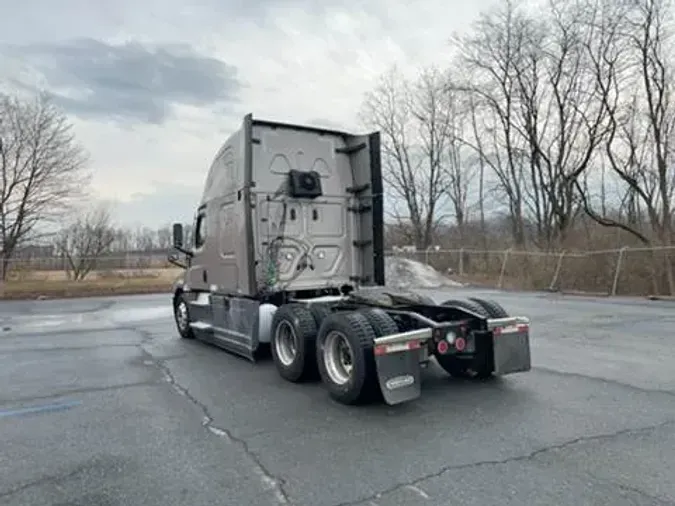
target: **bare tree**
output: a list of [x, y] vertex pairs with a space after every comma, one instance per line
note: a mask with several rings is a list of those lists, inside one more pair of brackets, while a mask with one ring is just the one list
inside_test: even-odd
[[[475, 112], [471, 102], [447, 86], [446, 80], [446, 104], [449, 128], [446, 134], [446, 152], [443, 162], [443, 167], [447, 184], [447, 195], [452, 205], [456, 225], [460, 240], [463, 244], [466, 239], [465, 234], [470, 211], [476, 202], [469, 199], [476, 179], [484, 165], [475, 152], [466, 145], [465, 140], [471, 131], [472, 117]], [[482, 200], [483, 192], [483, 179], [480, 179], [478, 189], [480, 197], [478, 204], [482, 225], [484, 222], [484, 209]]]
[[168, 250], [172, 245], [172, 228], [168, 225], [157, 230], [157, 246], [159, 249]]
[[617, 40], [620, 17], [610, 16], [601, 0], [583, 0], [573, 3], [549, 0], [550, 14], [546, 24], [530, 23], [528, 48], [523, 67], [517, 69], [521, 110], [521, 131], [528, 144], [530, 171], [530, 203], [538, 224], [540, 237], [548, 247], [563, 244], [576, 216], [582, 208], [579, 200], [577, 180], [589, 169], [608, 131], [607, 115], [616, 108], [618, 93], [614, 87], [618, 64]]
[[460, 49], [460, 61], [471, 71], [466, 81], [453, 83], [453, 87], [471, 96], [473, 132], [464, 141], [477, 152], [481, 166], [491, 168], [508, 202], [515, 244], [521, 246], [526, 242], [525, 221], [534, 223], [534, 244], [548, 248], [562, 244], [582, 209], [576, 182], [590, 168], [607, 134], [607, 108], [616, 106], [616, 94], [612, 86], [616, 65], [614, 50], [617, 32], [614, 20], [602, 21], [605, 9], [599, 4], [608, 0], [580, 0], [574, 3], [550, 0], [548, 14], [543, 17], [534, 17], [519, 3], [508, 0], [496, 9], [484, 13], [475, 24], [472, 32], [456, 41]]
[[132, 249], [133, 242], [132, 237], [132, 233], [129, 229], [123, 228], [119, 228], [114, 231], [114, 240], [111, 246], [111, 250], [117, 252], [122, 252], [126, 253]]
[[383, 176], [388, 188], [395, 200], [402, 201], [405, 209], [403, 213], [397, 207], [393, 212], [399, 222], [409, 221], [412, 242], [419, 248], [425, 248], [431, 244], [433, 233], [440, 220], [438, 212], [447, 193], [447, 184], [444, 177], [443, 164], [450, 127], [450, 120], [443, 77], [437, 70], [431, 69], [423, 72], [417, 82], [410, 82], [399, 74], [397, 67], [393, 67], [381, 77], [377, 87], [367, 95], [361, 110], [361, 118], [364, 124], [377, 129], [382, 133], [382, 151], [385, 170]]
[[15, 97], [0, 95], [0, 241], [0, 279], [5, 280], [10, 261], [18, 247], [35, 236], [45, 232], [48, 225], [63, 215], [76, 198], [82, 196], [90, 177], [85, 171], [87, 158], [84, 151], [77, 143], [71, 127], [64, 115], [43, 95], [30, 102], [24, 102]]
[[416, 127], [419, 133], [420, 155], [424, 172], [428, 175], [426, 191], [435, 198], [429, 199], [426, 207], [428, 211], [424, 225], [425, 236], [424, 246], [428, 247], [432, 240], [431, 236], [438, 226], [446, 217], [446, 213], [440, 213], [443, 204], [449, 198], [456, 224], [461, 234], [466, 220], [469, 177], [467, 169], [463, 164], [463, 146], [460, 141], [461, 119], [461, 111], [457, 98], [447, 86], [448, 75], [434, 66], [422, 70], [414, 86], [412, 111], [417, 123]]
[[[653, 229], [661, 244], [668, 246], [672, 243], [672, 199], [675, 180], [672, 166], [674, 161], [673, 157], [672, 138], [675, 133], [675, 112], [673, 100], [674, 78], [672, 54], [673, 46], [672, 3], [667, 0], [642, 0], [636, 3], [636, 12], [631, 24], [634, 30], [631, 36], [631, 41], [638, 55], [640, 79], [642, 83], [641, 95], [648, 136], [647, 141], [650, 145], [649, 158], [640, 174], [643, 183], [641, 190], [636, 188], [638, 194], [642, 193]], [[669, 268], [669, 281], [671, 292], [675, 289], [671, 272]]]
[[99, 205], [78, 215], [70, 224], [58, 232], [56, 243], [57, 250], [65, 262], [65, 268], [68, 278], [76, 281], [83, 280], [91, 271], [96, 269], [100, 257], [109, 251], [116, 238], [116, 230], [112, 227], [110, 213], [107, 207], [103, 205]]
[[619, 208], [624, 216], [610, 216], [608, 212], [599, 211], [593, 206], [591, 187], [587, 182], [580, 190], [586, 213], [597, 222], [603, 226], [623, 229], [637, 238], [645, 245], [652, 245], [651, 234], [645, 234], [642, 221], [639, 217], [639, 210], [643, 205], [650, 209], [655, 210], [655, 188], [649, 178], [645, 181], [645, 168], [649, 162], [650, 147], [648, 126], [636, 109], [637, 105], [635, 97], [626, 104], [622, 104], [621, 110], [610, 114], [610, 133], [605, 142], [605, 158], [613, 171], [625, 184]]
[[[486, 162], [484, 158], [484, 154], [480, 142], [480, 136], [478, 132], [477, 111], [476, 105], [473, 99], [473, 96], [469, 95], [466, 105], [466, 111], [468, 111], [469, 126], [469, 138], [472, 134], [476, 148], [475, 152], [478, 165], [478, 197], [479, 223], [483, 248], [487, 251], [487, 237], [485, 207], [485, 192]], [[465, 135], [460, 140], [464, 143]]]
[[135, 249], [142, 251], [150, 251], [156, 248], [156, 232], [148, 227], [138, 227], [135, 231]]
[[[604, 144], [606, 162], [624, 186], [622, 204], [624, 217], [605, 216], [593, 208], [587, 197], [584, 202], [587, 212], [600, 224], [625, 230], [647, 245], [659, 244], [670, 247], [673, 238], [672, 213], [672, 202], [675, 179], [672, 138], [675, 133], [675, 108], [673, 102], [673, 44], [672, 5], [669, 0], [638, 0], [629, 4], [607, 2], [605, 10], [621, 22], [619, 31], [622, 43], [613, 53], [628, 63], [622, 71], [623, 82], [616, 79], [613, 85], [620, 98], [619, 107], [609, 108], [609, 131]], [[667, 253], [664, 264], [669, 293], [675, 292], [675, 280]], [[645, 231], [642, 209], [648, 221], [650, 231]], [[606, 55], [602, 55], [604, 62], [608, 59]], [[658, 275], [653, 278], [656, 285]]]
[[524, 19], [512, 0], [508, 0], [497, 8], [481, 14], [470, 33], [454, 40], [459, 50], [459, 66], [468, 69], [466, 81], [456, 80], [448, 85], [452, 90], [464, 92], [471, 96], [471, 102], [481, 119], [473, 117], [474, 139], [464, 138], [465, 143], [473, 148], [479, 156], [480, 161], [492, 169], [508, 201], [514, 242], [518, 245], [525, 245], [525, 234], [523, 216], [523, 160], [522, 153], [524, 145], [515, 127], [517, 110], [516, 96], [517, 82], [514, 76], [514, 67], [522, 57], [524, 38], [522, 27]]

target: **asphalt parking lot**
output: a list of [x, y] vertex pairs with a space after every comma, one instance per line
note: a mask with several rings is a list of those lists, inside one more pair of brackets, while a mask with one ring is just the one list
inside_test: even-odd
[[[510, 313], [531, 316], [533, 371], [483, 383], [452, 380], [434, 366], [426, 371], [421, 399], [395, 407], [381, 405], [353, 408], [333, 403], [319, 384], [297, 385], [282, 382], [270, 361], [256, 365], [205, 344], [177, 339], [167, 296], [160, 295], [61, 301], [0, 302], [0, 505], [114, 506], [227, 505], [380, 506], [409, 505], [675, 505], [675, 336], [675, 303], [632, 299], [612, 300], [540, 294], [494, 293]], [[449, 294], [426, 292], [440, 300]]]

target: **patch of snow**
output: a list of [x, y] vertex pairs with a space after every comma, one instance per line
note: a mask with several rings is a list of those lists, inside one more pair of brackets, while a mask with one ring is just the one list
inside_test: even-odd
[[50, 327], [59, 327], [71, 324], [76, 325], [82, 323], [83, 319], [82, 315], [72, 315], [68, 316], [60, 315], [53, 315], [47, 314], [45, 315], [18, 315], [10, 319], [10, 324], [12, 327], [17, 326], [27, 329], [40, 329]]
[[171, 320], [173, 314], [171, 306], [166, 307], [127, 308], [116, 310], [104, 310], [92, 312], [61, 314], [40, 314], [16, 315], [0, 320], [0, 328], [6, 331], [19, 332], [64, 331], [71, 329], [79, 329], [86, 328], [90, 329], [109, 328], [126, 323], [139, 323], [148, 321]]
[[[114, 322], [140, 322], [165, 319], [173, 317], [173, 310], [170, 304], [164, 306], [137, 308], [127, 308], [123, 310], [116, 310], [108, 314]], [[104, 316], [107, 312], [103, 312]]]
[[385, 271], [386, 285], [396, 289], [419, 288], [461, 287], [465, 285], [448, 278], [436, 270], [430, 265], [404, 257], [388, 256], [385, 260]]

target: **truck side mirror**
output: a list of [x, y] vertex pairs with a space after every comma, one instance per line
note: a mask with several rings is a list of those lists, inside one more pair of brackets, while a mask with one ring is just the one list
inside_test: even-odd
[[173, 223], [173, 243], [174, 247], [179, 249], [183, 247], [183, 242], [184, 236], [183, 231], [183, 227], [181, 223]]

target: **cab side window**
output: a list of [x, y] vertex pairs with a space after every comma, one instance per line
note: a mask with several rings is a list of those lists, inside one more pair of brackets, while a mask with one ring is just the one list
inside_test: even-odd
[[195, 227], [194, 244], [195, 248], [198, 249], [204, 245], [206, 239], [207, 227], [207, 222], [205, 214], [200, 214], [197, 219], [197, 222]]

